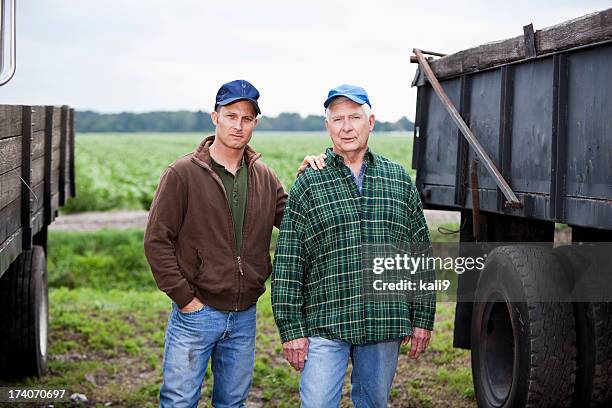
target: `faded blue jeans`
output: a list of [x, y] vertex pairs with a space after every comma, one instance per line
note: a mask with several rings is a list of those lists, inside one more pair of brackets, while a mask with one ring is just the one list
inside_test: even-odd
[[351, 398], [356, 408], [378, 408], [386, 407], [390, 390], [396, 370], [399, 351], [402, 339], [358, 345], [354, 345], [340, 340], [331, 340], [320, 337], [309, 337], [309, 343], [308, 356], [300, 380], [300, 396], [303, 408], [335, 408], [339, 406], [344, 379], [350, 357], [353, 367], [351, 377]]
[[160, 392], [160, 407], [167, 408], [197, 407], [201, 394], [201, 388], [209, 359], [212, 359], [213, 385], [212, 404], [215, 408], [244, 407], [251, 383], [254, 363], [256, 323], [256, 305], [243, 311], [237, 312], [222, 312], [206, 304], [202, 310], [182, 314], [174, 302], [168, 322], [166, 333], [163, 369], [163, 380]]

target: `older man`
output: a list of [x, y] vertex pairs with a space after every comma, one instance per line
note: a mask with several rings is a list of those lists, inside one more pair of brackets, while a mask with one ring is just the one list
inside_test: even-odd
[[[170, 297], [173, 302], [166, 333], [163, 369], [163, 382], [160, 393], [161, 407], [192, 407], [198, 404], [202, 382], [210, 358], [214, 379], [212, 405], [217, 408], [243, 407], [250, 387], [254, 362], [256, 318], [256, 302], [265, 289], [265, 282], [271, 271], [269, 245], [273, 226], [279, 226], [287, 196], [277, 176], [259, 160], [260, 155], [248, 146], [260, 112], [258, 104], [259, 92], [249, 81], [237, 80], [222, 85], [217, 94], [212, 119], [215, 126], [215, 135], [204, 139], [196, 150], [178, 159], [164, 171], [152, 204], [144, 239], [144, 249], [158, 287]], [[317, 165], [317, 157], [307, 156], [300, 169]]]
[[277, 245], [273, 270], [272, 305], [286, 358], [295, 369], [301, 370], [300, 395], [304, 407], [338, 407], [349, 357], [353, 364], [351, 397], [356, 407], [385, 407], [396, 369], [400, 343], [411, 341], [410, 357], [417, 358], [427, 347], [433, 327], [435, 304], [433, 299], [415, 301], [406, 296], [396, 297], [393, 301], [377, 302], [364, 296], [363, 245], [370, 243], [415, 242], [428, 244], [430, 239], [418, 193], [404, 168], [369, 150], [368, 139], [375, 122], [368, 95], [362, 87], [342, 85], [331, 90], [324, 104], [327, 117], [325, 124], [334, 146], [326, 151], [326, 167], [318, 172], [308, 168], [297, 180], [290, 192]]

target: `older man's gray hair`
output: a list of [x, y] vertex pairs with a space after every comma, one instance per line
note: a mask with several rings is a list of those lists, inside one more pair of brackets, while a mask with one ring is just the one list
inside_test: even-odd
[[[326, 109], [325, 111], [327, 120], [331, 120], [330, 113], [330, 109], [335, 105], [339, 103], [348, 101], [355, 102], [350, 99], [346, 97], [342, 96], [337, 96], [339, 97], [334, 98]], [[372, 114], [370, 106], [365, 103], [361, 105], [361, 106], [366, 117], [367, 118], [369, 118]]]

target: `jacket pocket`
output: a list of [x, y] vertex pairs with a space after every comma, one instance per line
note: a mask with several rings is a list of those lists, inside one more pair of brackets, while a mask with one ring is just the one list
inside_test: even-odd
[[227, 273], [233, 269], [232, 267], [219, 262], [218, 258], [211, 256], [207, 257], [204, 252], [197, 248], [195, 248], [195, 256], [192, 265], [194, 278], [194, 282], [199, 288], [203, 289], [212, 294], [219, 294], [231, 288], [233, 279], [228, 279], [228, 276], [234, 276]]
[[263, 253], [256, 256], [253, 260], [251, 264], [253, 274], [258, 283], [263, 286], [270, 275], [272, 270], [269, 252], [267, 251]]

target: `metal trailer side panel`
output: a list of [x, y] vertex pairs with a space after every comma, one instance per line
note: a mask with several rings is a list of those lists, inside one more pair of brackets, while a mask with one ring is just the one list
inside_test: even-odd
[[[481, 210], [497, 213], [603, 229], [612, 229], [612, 83], [609, 79], [612, 63], [612, 45], [608, 43], [567, 51], [441, 81], [443, 87], [493, 161], [524, 205], [520, 209], [504, 208], [503, 199], [491, 176], [479, 165], [478, 177]], [[424, 205], [429, 208], [472, 209], [471, 193], [463, 191], [464, 201], [456, 201], [462, 188], [460, 174], [466, 171], [458, 153], [457, 128], [428, 84], [418, 90], [426, 97], [419, 98], [417, 125], [423, 128], [421, 138], [415, 145], [424, 146], [417, 165], [417, 177]], [[474, 153], [470, 151], [468, 161], [474, 159]], [[462, 79], [469, 85], [461, 87]], [[469, 177], [464, 177], [470, 189]]]
[[[474, 75], [468, 76], [470, 85], [467, 89], [469, 100], [469, 124], [471, 129], [477, 136], [482, 146], [489, 154], [496, 167], [500, 168], [499, 151], [499, 138], [500, 116], [499, 107], [501, 95], [501, 69], [486, 72], [481, 75]], [[480, 188], [496, 190], [496, 185], [494, 179], [486, 170], [483, 166], [478, 166], [478, 182]], [[476, 157], [475, 152], [470, 148], [468, 156], [468, 162], [471, 163]], [[470, 177], [467, 177], [468, 185], [471, 187]], [[464, 137], [461, 134], [457, 137]]]
[[566, 167], [567, 177], [567, 196], [603, 199], [612, 199], [610, 187], [612, 180], [612, 44], [574, 53], [568, 55], [567, 60], [569, 74], [568, 89], [568, 159]]
[[[425, 135], [421, 164], [425, 170], [423, 173], [424, 177], [418, 180], [422, 183], [436, 185], [455, 185], [455, 164], [457, 152], [457, 131], [455, 126], [431, 88], [426, 88], [426, 99], [429, 103], [424, 113], [427, 117], [427, 122], [424, 129]], [[444, 82], [443, 87], [453, 102], [458, 105], [460, 96], [460, 79], [455, 79]]]

